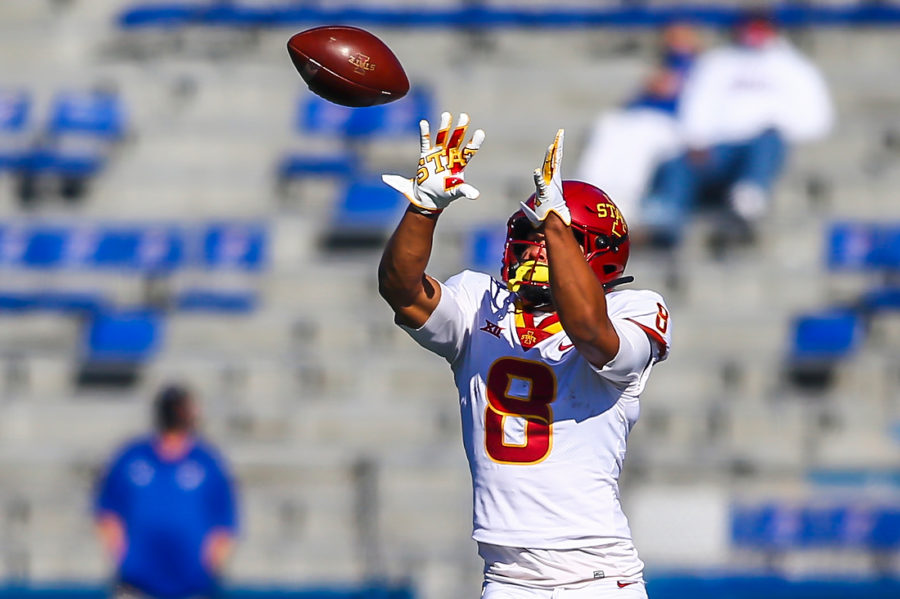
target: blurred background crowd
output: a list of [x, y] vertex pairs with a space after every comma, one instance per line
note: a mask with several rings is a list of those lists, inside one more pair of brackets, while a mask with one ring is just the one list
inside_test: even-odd
[[[647, 571], [650, 597], [896, 597], [900, 591], [900, 88], [894, 76], [900, 49], [900, 4], [872, 1], [658, 3], [654, 1], [350, 0], [6, 0], [0, 8], [0, 596], [103, 595], [117, 577], [125, 597], [155, 568], [181, 571], [186, 587], [142, 589], [158, 596], [226, 593], [443, 599], [477, 596], [482, 572], [470, 531], [469, 476], [461, 447], [455, 390], [442, 360], [421, 352], [397, 327], [376, 293], [375, 270], [382, 244], [406, 203], [379, 179], [381, 172], [413, 173], [420, 119], [465, 110], [488, 137], [467, 178], [483, 192], [480, 200], [450, 209], [442, 218], [431, 270], [440, 278], [468, 267], [499, 275], [506, 219], [532, 191], [531, 172], [557, 128], [567, 129], [565, 177], [588, 180], [609, 191], [631, 225], [634, 286], [662, 291], [673, 314], [674, 352], [645, 391], [622, 480], [622, 499]], [[388, 42], [406, 69], [413, 87], [402, 101], [375, 108], [347, 110], [310, 95], [290, 63], [284, 44], [295, 31], [333, 22], [364, 27]], [[185, 547], [184, 556], [151, 557], [153, 545]], [[203, 488], [211, 500], [180, 504], [186, 492]]]

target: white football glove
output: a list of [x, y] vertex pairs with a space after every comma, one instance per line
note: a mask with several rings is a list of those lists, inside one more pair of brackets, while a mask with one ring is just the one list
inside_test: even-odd
[[550, 212], [554, 212], [563, 220], [566, 225], [571, 225], [571, 217], [570, 212], [564, 200], [562, 184], [561, 167], [563, 152], [564, 129], [559, 129], [553, 142], [547, 149], [542, 167], [534, 170], [534, 180], [536, 188], [535, 201], [535, 206], [533, 210], [522, 201], [521, 205], [522, 209], [534, 227], [538, 227], [542, 225]]
[[430, 128], [427, 120], [420, 120], [420, 132], [421, 152], [415, 179], [408, 179], [399, 175], [386, 174], [381, 176], [384, 182], [406, 196], [413, 205], [426, 212], [437, 213], [444, 209], [453, 201], [462, 197], [475, 200], [481, 194], [475, 187], [464, 182], [464, 170], [468, 162], [480, 147], [485, 137], [484, 131], [480, 129], [476, 130], [468, 144], [461, 148], [469, 123], [469, 116], [465, 113], [461, 113], [456, 127], [450, 132], [452, 116], [449, 112], [442, 112], [440, 127], [433, 146], [430, 137]]

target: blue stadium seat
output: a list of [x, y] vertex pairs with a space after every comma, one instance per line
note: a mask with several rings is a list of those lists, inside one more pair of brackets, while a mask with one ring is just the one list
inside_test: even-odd
[[162, 315], [157, 311], [141, 308], [116, 311], [106, 311], [98, 313], [89, 322], [85, 332], [84, 346], [86, 362], [97, 363], [123, 362], [128, 363], [139, 363], [153, 357], [160, 349], [164, 323]]
[[109, 308], [110, 300], [98, 291], [66, 291], [48, 290], [36, 293], [38, 301], [37, 309], [45, 311], [79, 315], [86, 315], [95, 314]]
[[365, 159], [360, 150], [360, 144], [385, 139], [418, 135], [418, 124], [421, 119], [431, 117], [432, 100], [430, 92], [423, 88], [414, 88], [402, 99], [383, 105], [361, 108], [349, 108], [332, 103], [308, 92], [302, 95], [298, 104], [295, 124], [298, 131], [304, 134], [339, 139], [345, 143], [342, 148], [324, 153], [288, 152], [281, 159], [277, 168], [278, 176], [281, 182], [309, 177], [328, 177], [346, 180], [361, 176], [365, 171]]
[[801, 512], [800, 507], [771, 502], [760, 505], [743, 506], [733, 506], [731, 512], [731, 536], [734, 546], [760, 550], [779, 550], [789, 548], [797, 544], [802, 526]]
[[863, 293], [860, 303], [863, 310], [869, 313], [875, 313], [885, 311], [896, 311], [900, 310], [900, 285], [892, 284], [876, 287], [870, 289]]
[[886, 507], [876, 511], [873, 515], [872, 519], [871, 533], [869, 539], [869, 547], [879, 551], [895, 551], [900, 549], [900, 508], [894, 507]]
[[358, 231], [364, 231], [374, 229], [382, 230], [397, 223], [400, 215], [408, 203], [403, 196], [379, 180], [375, 181], [355, 181], [349, 184], [336, 207], [336, 211], [332, 219], [333, 224], [342, 228]]
[[21, 131], [25, 129], [28, 123], [31, 110], [31, 97], [29, 93], [23, 90], [0, 90], [0, 131], [6, 132], [11, 131]]
[[[847, 273], [861, 273], [869, 277], [869, 288], [860, 294], [856, 306], [861, 316], [868, 318], [882, 312], [900, 310], [900, 222], [839, 222], [831, 225], [826, 245], [828, 269], [836, 274]], [[846, 331], [844, 335], [847, 340], [852, 336], [849, 325], [845, 323]], [[840, 335], [834, 335], [831, 340], [840, 343]], [[832, 323], [832, 331], [839, 325]]]
[[831, 309], [825, 311], [797, 316], [792, 325], [793, 336], [789, 353], [791, 360], [795, 362], [829, 362], [849, 357], [857, 350], [864, 336], [864, 324], [861, 316], [854, 311], [845, 309]]
[[343, 136], [355, 109], [334, 104], [318, 96], [308, 92], [303, 92], [298, 101], [295, 126], [298, 131], [313, 135], [332, 136]]
[[90, 245], [86, 250], [82, 265], [92, 268], [130, 270], [145, 272], [168, 272], [181, 266], [185, 257], [185, 240], [182, 230], [173, 226], [119, 226], [117, 227], [101, 227], [95, 231], [88, 232], [86, 236]]
[[8, 232], [10, 237], [18, 235], [18, 239], [7, 239], [7, 235], [3, 235], [4, 244], [3, 251], [9, 250], [8, 257], [14, 266], [36, 269], [44, 269], [57, 268], [62, 264], [64, 251], [69, 231], [64, 227], [48, 225], [38, 225], [22, 233], [12, 230]]
[[432, 109], [433, 100], [430, 91], [425, 88], [420, 87], [411, 89], [406, 96], [394, 102], [376, 106], [351, 109], [350, 117], [346, 123], [345, 134], [349, 139], [357, 141], [384, 138], [394, 138], [407, 136], [418, 137], [419, 131], [419, 122], [423, 119], [433, 118]]
[[137, 3], [125, 9], [118, 17], [118, 24], [125, 29], [137, 28], [148, 26], [170, 29], [175, 29], [196, 22], [197, 6], [184, 3], [172, 3], [146, 2], [144, 3]]
[[[311, 153], [303, 151], [298, 152], [290, 151], [283, 156], [277, 168], [279, 180], [283, 183], [290, 180], [314, 177], [347, 178], [354, 176], [359, 166], [360, 158], [355, 148], [346, 147], [324, 153]], [[345, 131], [352, 114], [352, 109], [334, 104], [310, 93], [304, 93], [297, 105], [295, 127], [297, 131], [316, 136], [335, 138], [345, 140]]]
[[817, 549], [828, 548], [839, 548], [847, 544], [847, 521], [849, 516], [847, 507], [843, 505], [806, 505], [801, 511], [799, 533], [796, 545], [801, 548]]
[[472, 229], [466, 233], [465, 248], [465, 263], [468, 268], [490, 274], [497, 277], [500, 272], [506, 238], [506, 226], [503, 222]]
[[21, 152], [12, 164], [15, 170], [36, 175], [51, 174], [77, 178], [91, 177], [100, 172], [105, 165], [107, 160], [106, 156], [100, 153], [80, 151], [76, 153], [63, 151], [57, 148], [45, 145], [39, 145], [27, 149]]
[[231, 269], [258, 271], [266, 267], [268, 234], [264, 223], [233, 223], [221, 222], [203, 226], [189, 227], [165, 224], [131, 224], [115, 225], [93, 224], [70, 226], [59, 224], [0, 224], [0, 266], [28, 269], [79, 269], [120, 270], [138, 273], [160, 274], [183, 268], [206, 270]]
[[787, 381], [797, 388], [816, 393], [822, 393], [833, 384], [835, 369], [841, 362], [850, 358], [855, 354], [865, 338], [866, 330], [866, 320], [861, 311], [845, 308], [834, 308], [796, 316], [791, 324], [790, 333], [791, 337], [785, 363], [784, 372]]
[[49, 269], [53, 268], [76, 269], [115, 269], [145, 272], [156, 272], [172, 270], [182, 265], [185, 257], [185, 241], [183, 231], [177, 227], [152, 225], [136, 226], [106, 226], [100, 225], [68, 227], [62, 225], [39, 224], [30, 226], [0, 225], [0, 265], [31, 269]]
[[20, 162], [22, 155], [22, 134], [26, 132], [30, 124], [31, 104], [31, 95], [24, 90], [0, 90], [0, 172], [13, 169]]
[[827, 264], [830, 270], [837, 271], [900, 271], [900, 223], [875, 223], [842, 222], [831, 225], [827, 246]]
[[95, 90], [83, 92], [59, 92], [53, 99], [42, 137], [30, 147], [22, 150], [9, 165], [30, 181], [48, 177], [57, 177], [69, 183], [66, 193], [71, 197], [79, 197], [83, 192], [83, 182], [95, 176], [104, 168], [109, 156], [111, 145], [122, 140], [128, 132], [127, 115], [122, 101], [116, 94], [107, 91]]
[[[488, 3], [471, 4], [466, 2], [446, 3], [440, 6], [423, 6], [413, 4], [406, 8], [390, 3], [357, 3], [358, 6], [335, 7], [325, 2], [264, 2], [209, 0], [202, 2], [177, 2], [165, 1], [137, 3], [124, 9], [117, 20], [123, 29], [152, 28], [172, 29], [198, 25], [243, 27], [264, 25], [293, 28], [314, 23], [341, 23], [366, 27], [469, 28], [544, 28], [658, 26], [662, 23], [681, 20], [714, 27], [729, 27], [739, 15], [740, 6], [721, 6], [717, 3], [667, 2], [655, 6], [645, 2], [626, 2], [580, 8], [568, 8], [550, 0], [540, 3], [515, 3], [493, 6]], [[883, 25], [900, 22], [900, 9], [885, 2], [852, 2], [821, 6], [792, 2], [773, 8], [773, 17], [784, 26], [835, 25]]]
[[900, 547], [900, 508], [887, 504], [855, 500], [852, 496], [848, 499], [841, 499], [797, 505], [772, 501], [756, 505], [741, 505], [731, 507], [731, 542], [737, 547], [762, 551], [841, 549], [854, 549], [895, 550]]
[[206, 227], [202, 233], [202, 251], [201, 266], [208, 269], [235, 269], [249, 271], [259, 271], [265, 267], [267, 256], [267, 232], [265, 227], [258, 223], [218, 223]]
[[208, 312], [234, 314], [244, 314], [251, 313], [258, 307], [258, 297], [256, 292], [239, 290], [235, 291], [208, 289], [188, 289], [182, 291], [175, 296], [174, 307], [179, 312]]
[[364, 179], [350, 182], [338, 200], [331, 218], [330, 229], [324, 240], [324, 244], [332, 249], [347, 248], [369, 248], [380, 245], [384, 242], [390, 230], [395, 226], [408, 203], [402, 195], [386, 185], [379, 179]]
[[344, 137], [354, 140], [359, 140], [408, 136], [418, 136], [420, 120], [434, 117], [432, 92], [425, 87], [414, 87], [400, 100], [372, 107], [353, 108], [337, 105], [309, 92], [304, 92], [299, 100], [296, 122], [297, 130], [305, 134]]
[[[189, 227], [165, 224], [117, 225], [93, 224], [72, 226], [38, 223], [34, 224], [0, 224], [0, 267], [40, 271], [113, 270], [139, 275], [160, 275], [184, 268], [203, 270], [233, 269], [256, 273], [265, 267], [267, 236], [265, 226], [257, 223], [216, 223], [211, 225]], [[147, 335], [153, 314], [138, 319], [133, 311], [123, 318], [109, 312], [114, 304], [102, 292], [92, 289], [48, 289], [41, 286], [35, 289], [0, 290], [0, 313], [17, 313], [41, 311], [95, 317], [90, 327], [97, 338], [97, 355], [102, 354], [103, 344], [123, 330], [129, 335]], [[259, 302], [254, 290], [223, 290], [198, 288], [179, 292], [173, 299], [173, 308], [182, 311], [202, 311], [237, 314], [254, 312]]]
[[123, 103], [117, 94], [97, 90], [84, 92], [60, 92], [54, 97], [46, 132], [53, 137], [71, 134], [87, 135], [112, 141], [120, 140], [126, 136], [128, 128], [126, 111]]
[[355, 175], [359, 160], [357, 153], [350, 151], [339, 151], [326, 155], [314, 155], [290, 154], [283, 157], [277, 169], [280, 180], [297, 179], [307, 177], [327, 177], [341, 179], [349, 178]]
[[109, 301], [101, 293], [89, 291], [47, 290], [17, 291], [0, 291], [0, 312], [11, 312], [15, 313], [30, 312], [48, 312], [81, 316], [95, 314], [109, 307]]
[[100, 312], [85, 320], [82, 335], [79, 369], [76, 376], [76, 385], [80, 387], [129, 387], [135, 384], [144, 365], [158, 354], [162, 346], [164, 330], [164, 317], [159, 311], [146, 308], [110, 309]]

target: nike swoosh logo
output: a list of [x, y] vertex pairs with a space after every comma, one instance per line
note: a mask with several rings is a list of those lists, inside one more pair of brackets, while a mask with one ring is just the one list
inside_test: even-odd
[[560, 352], [564, 352], [570, 349], [575, 345], [573, 344], [563, 344], [561, 343], [558, 348]]
[[635, 583], [634, 581], [630, 582], [627, 582], [617, 581], [617, 584], [618, 588], [624, 588]]

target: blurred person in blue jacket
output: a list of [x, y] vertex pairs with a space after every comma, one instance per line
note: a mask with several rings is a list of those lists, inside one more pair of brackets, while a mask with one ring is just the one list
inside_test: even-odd
[[234, 483], [220, 454], [196, 434], [198, 411], [194, 399], [185, 387], [170, 384], [159, 391], [154, 401], [155, 433], [128, 441], [113, 459], [98, 486], [95, 504], [95, 514], [100, 540], [116, 565], [115, 597], [153, 597], [167, 599], [214, 596], [225, 565], [232, 551], [237, 528], [236, 500]]
[[676, 21], [665, 26], [661, 33], [657, 62], [636, 93], [620, 106], [603, 111], [594, 122], [576, 168], [575, 178], [588, 182], [603, 189], [612, 197], [631, 226], [639, 229], [641, 221], [640, 203], [659, 164], [676, 156], [684, 149], [678, 124], [677, 114], [684, 83], [701, 46], [698, 30], [688, 22]]
[[642, 204], [643, 224], [658, 247], [673, 247], [679, 243], [691, 211], [697, 206], [724, 205], [726, 217], [724, 227], [741, 234], [744, 241], [752, 240], [756, 225], [769, 212], [773, 190], [785, 163], [790, 145], [821, 139], [830, 131], [833, 120], [833, 108], [827, 86], [818, 68], [779, 33], [776, 25], [763, 10], [746, 11], [734, 22], [732, 44], [710, 50], [699, 57], [687, 78], [678, 111], [679, 128], [686, 151], [659, 166], [650, 191]]

